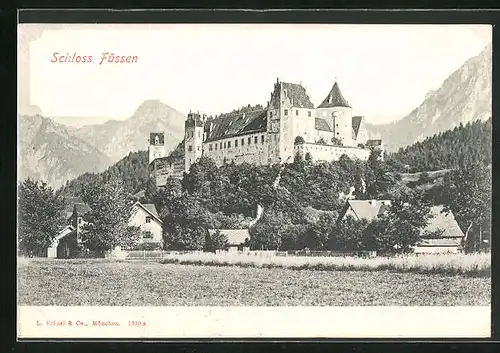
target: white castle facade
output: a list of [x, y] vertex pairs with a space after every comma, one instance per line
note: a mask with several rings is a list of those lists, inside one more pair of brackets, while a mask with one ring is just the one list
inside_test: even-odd
[[[198, 113], [189, 113], [185, 125], [184, 150], [184, 172], [188, 172], [191, 165], [202, 156], [211, 157], [219, 166], [233, 162], [237, 164], [246, 162], [257, 165], [266, 165], [292, 161], [295, 155], [299, 154], [304, 158], [308, 153], [313, 161], [330, 161], [337, 160], [344, 154], [351, 158], [365, 160], [369, 157], [371, 148], [380, 148], [383, 152], [383, 145], [381, 139], [373, 140], [367, 139], [364, 116], [353, 116], [351, 107], [340, 91], [339, 86], [336, 81], [327, 96], [319, 106], [314, 107], [302, 85], [298, 84], [282, 82], [277, 79], [270, 100], [264, 109], [224, 114], [214, 119]], [[158, 162], [165, 159], [164, 133], [150, 133], [149, 161], [153, 170], [160, 171], [163, 167], [164, 175], [172, 174], [176, 168], [178, 176], [181, 166]], [[157, 177], [157, 183], [163, 184]]]

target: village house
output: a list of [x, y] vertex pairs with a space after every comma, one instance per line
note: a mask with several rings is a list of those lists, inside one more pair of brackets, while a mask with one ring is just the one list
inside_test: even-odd
[[162, 221], [159, 216], [157, 212], [156, 208], [154, 204], [143, 204], [137, 201], [132, 207], [131, 215], [129, 221], [129, 226], [136, 226], [140, 227], [143, 232], [141, 242], [144, 243], [162, 243]]
[[[79, 256], [79, 246], [81, 243], [81, 232], [82, 228], [85, 223], [85, 216], [91, 209], [80, 198], [69, 198], [68, 208], [72, 206], [72, 213], [66, 208], [66, 219], [68, 224], [61, 229], [54, 239], [51, 245], [47, 250], [47, 257], [54, 258], [70, 258]], [[128, 226], [139, 226], [142, 232], [140, 243], [162, 243], [162, 222], [158, 214], [154, 204], [143, 204], [137, 201], [131, 208], [131, 213], [128, 222]]]
[[[463, 233], [451, 212], [447, 213], [443, 212], [443, 206], [433, 206], [430, 210], [430, 218], [428, 224], [422, 231], [423, 237], [413, 248], [415, 254], [426, 253], [457, 253], [462, 251], [462, 243], [465, 237]], [[358, 220], [364, 219], [371, 221], [387, 211], [391, 203], [389, 200], [348, 200], [339, 216], [338, 221], [345, 219], [349, 215]], [[443, 232], [439, 237], [433, 236], [425, 236], [439, 230]]]
[[424, 234], [434, 232], [439, 230], [443, 232], [438, 238], [434, 237], [424, 237], [414, 248], [414, 253], [418, 254], [425, 253], [457, 253], [463, 251], [463, 243], [465, 236], [451, 212], [447, 213], [443, 213], [443, 206], [433, 206], [430, 211], [432, 216], [427, 227], [423, 230]]

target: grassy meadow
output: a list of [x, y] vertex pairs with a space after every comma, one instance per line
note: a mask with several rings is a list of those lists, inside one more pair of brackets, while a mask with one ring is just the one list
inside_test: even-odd
[[[129, 261], [81, 259], [68, 260], [56, 259], [24, 259], [18, 262], [18, 305], [97, 306], [309, 306], [430, 306], [490, 305], [490, 278], [447, 274], [425, 274], [413, 272], [392, 272], [379, 266], [377, 271], [354, 271], [345, 267], [343, 271], [327, 270], [311, 263], [322, 260], [318, 258], [301, 258], [302, 264], [285, 266], [259, 266], [258, 261], [286, 261], [279, 257], [254, 259], [254, 265], [238, 266], [205, 266], [154, 261]], [[382, 259], [360, 259], [373, 265], [375, 260], [382, 263]], [[174, 262], [173, 257], [164, 260]]]
[[267, 256], [228, 254], [201, 253], [203, 254], [186, 254], [178, 255], [168, 254], [164, 256], [162, 263], [173, 263], [195, 265], [226, 266], [254, 267], [259, 268], [281, 268], [293, 270], [354, 271], [385, 271], [405, 273], [452, 275], [461, 275], [469, 277], [491, 277], [491, 257], [489, 253], [464, 254], [430, 254], [367, 258], [350, 256], [340, 257]]

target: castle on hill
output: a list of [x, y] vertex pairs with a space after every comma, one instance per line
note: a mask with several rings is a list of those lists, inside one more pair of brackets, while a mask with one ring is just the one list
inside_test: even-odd
[[281, 82], [277, 78], [270, 100], [265, 108], [257, 110], [224, 114], [215, 118], [197, 113], [189, 113], [185, 122], [184, 151], [184, 163], [169, 161], [165, 153], [163, 133], [150, 133], [149, 159], [151, 170], [156, 176], [157, 185], [163, 185], [169, 175], [181, 177], [183, 172], [188, 172], [191, 165], [203, 155], [212, 158], [218, 166], [233, 162], [237, 164], [245, 162], [257, 165], [265, 165], [290, 162], [298, 154], [304, 157], [309, 154], [313, 161], [330, 161], [337, 160], [344, 154], [353, 159], [367, 160], [372, 148], [379, 148], [383, 151], [383, 144], [381, 139], [367, 139], [364, 116], [353, 116], [352, 108], [342, 94], [336, 81], [330, 91], [320, 105], [315, 108], [306, 92], [305, 88], [300, 84]]

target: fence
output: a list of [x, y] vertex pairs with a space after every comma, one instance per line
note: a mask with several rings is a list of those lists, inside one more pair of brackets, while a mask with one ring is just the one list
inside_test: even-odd
[[[246, 250], [244, 251], [216, 251], [216, 255], [225, 256], [233, 255], [267, 257], [280, 256], [316, 257], [346, 257], [348, 256], [375, 257], [377, 252], [373, 251], [318, 251], [298, 250], [294, 251], [252, 250]], [[187, 254], [196, 255], [203, 254], [203, 251], [193, 251], [188, 250], [180, 251], [158, 250], [132, 250], [128, 251], [122, 251], [120, 258], [126, 260], [141, 260], [145, 261], [150, 260], [160, 260], [169, 255], [182, 255]]]

